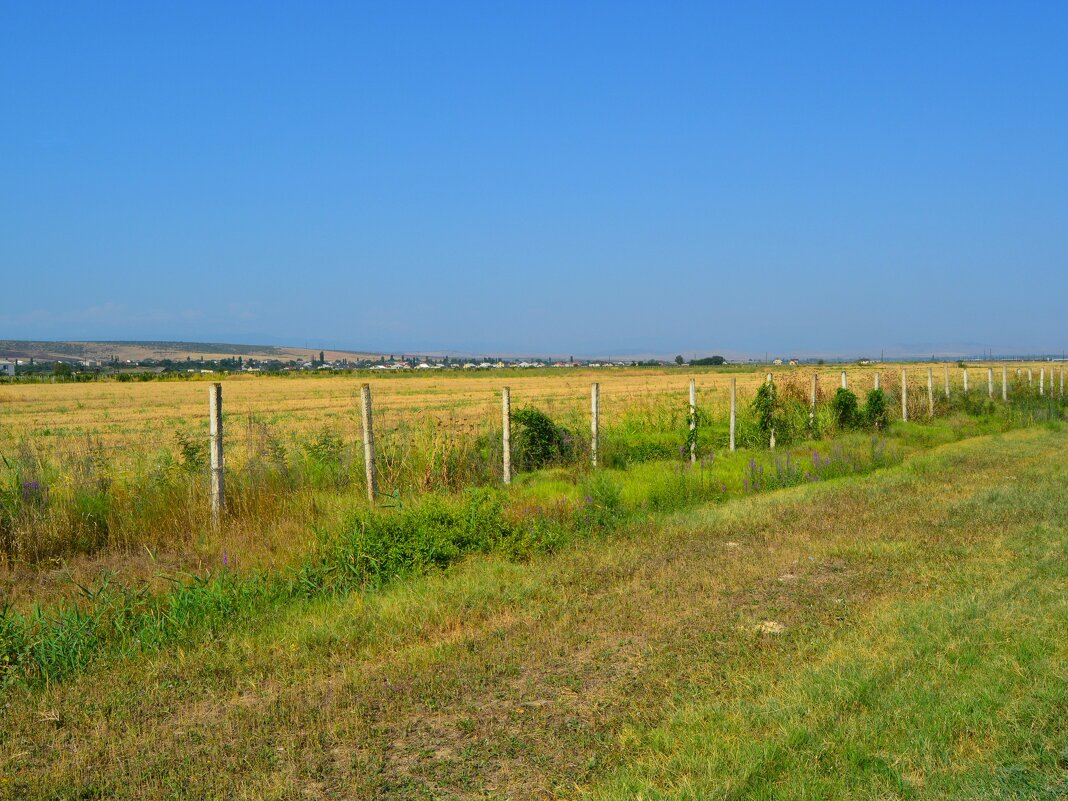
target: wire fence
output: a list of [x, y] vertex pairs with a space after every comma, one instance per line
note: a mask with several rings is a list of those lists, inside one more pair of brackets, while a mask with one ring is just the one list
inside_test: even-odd
[[[5, 479], [0, 486], [0, 546], [10, 559], [97, 548], [102, 543], [143, 542], [145, 529], [194, 533], [229, 516], [251, 520], [270, 508], [283, 514], [289, 496], [359, 492], [398, 495], [506, 482], [512, 472], [544, 464], [527, 458], [528, 434], [506, 443], [504, 432], [513, 428], [502, 414], [501, 391], [506, 380], [514, 413], [533, 408], [542, 411], [558, 437], [550, 462], [595, 468], [616, 467], [658, 459], [694, 460], [725, 449], [783, 447], [865, 421], [844, 419], [839, 396], [845, 388], [867, 407], [878, 388], [886, 421], [906, 419], [916, 424], [951, 413], [1000, 414], [1021, 423], [1064, 417], [1065, 367], [1058, 365], [908, 365], [763, 371], [632, 374], [624, 370], [530, 377], [518, 374], [461, 381], [372, 381], [374, 445], [368, 449], [359, 382], [338, 377], [310, 382], [299, 395], [276, 391], [287, 382], [237, 379], [221, 382], [219, 453], [213, 464], [208, 382], [137, 384], [4, 385], [0, 390], [0, 456]], [[591, 383], [598, 384], [596, 407], [591, 406]]]

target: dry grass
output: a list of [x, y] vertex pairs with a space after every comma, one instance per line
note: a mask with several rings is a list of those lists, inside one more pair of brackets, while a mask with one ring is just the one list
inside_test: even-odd
[[[295, 438], [328, 428], [358, 438], [358, 386], [368, 380], [374, 393], [377, 427], [383, 432], [435, 423], [462, 434], [498, 424], [500, 386], [511, 386], [514, 406], [532, 404], [560, 417], [588, 415], [590, 382], [601, 383], [602, 423], [610, 427], [626, 413], [671, 402], [686, 407], [689, 377], [697, 379], [700, 406], [710, 414], [722, 415], [728, 407], [730, 377], [737, 377], [740, 403], [748, 403], [767, 373], [764, 369], [732, 372], [701, 369], [648, 369], [628, 368], [483, 372], [296, 377], [236, 376], [223, 378], [225, 410], [232, 422], [226, 436], [238, 459], [247, 441], [247, 419], [264, 422], [282, 436]], [[0, 384], [0, 453], [10, 453], [20, 439], [29, 437], [57, 450], [90, 437], [96, 445], [117, 455], [154, 448], [174, 448], [174, 431], [207, 431], [207, 389], [204, 380], [151, 382], [66, 384]], [[831, 395], [840, 382], [840, 368], [772, 368], [778, 382], [792, 386], [795, 394], [807, 399], [811, 374], [817, 373], [822, 396]], [[895, 395], [900, 385], [900, 364], [875, 367], [846, 366], [850, 386], [862, 396], [872, 386], [874, 372], [880, 371], [884, 388]], [[925, 410], [927, 365], [905, 365], [909, 377], [912, 405]], [[974, 392], [986, 392], [986, 368], [971, 367], [971, 385]], [[951, 369], [954, 392], [961, 390], [961, 370], [953, 364]], [[942, 388], [944, 364], [934, 367], [936, 394]], [[1040, 365], [1032, 365], [1036, 385]]]
[[[375, 394], [381, 486], [414, 494], [434, 489], [454, 490], [468, 482], [477, 433], [491, 434], [499, 422], [499, 388], [510, 384], [514, 406], [537, 405], [581, 434], [587, 426], [590, 382], [601, 383], [602, 427], [607, 431], [626, 422], [617, 435], [628, 440], [685, 426], [688, 377], [696, 377], [701, 411], [720, 419], [726, 412], [731, 376], [738, 380], [740, 406], [746, 406], [765, 376], [764, 370], [654, 369], [627, 368], [337, 376], [237, 377], [225, 378], [227, 464], [235, 473], [265, 458], [275, 440], [293, 456], [301, 456], [315, 437], [326, 430], [345, 444], [346, 485], [301, 480], [295, 487], [253, 481], [231, 486], [229, 515], [221, 532], [207, 525], [207, 484], [199, 474], [175, 479], [176, 432], [197, 443], [206, 440], [207, 380], [47, 384], [0, 384], [0, 455], [33, 464], [53, 461], [59, 473], [48, 478], [52, 509], [23, 515], [18, 552], [3, 577], [6, 597], [17, 604], [69, 590], [71, 578], [86, 583], [104, 570], [133, 570], [136, 578], [148, 577], [162, 567], [200, 571], [226, 554], [239, 565], [285, 564], [306, 551], [312, 525], [328, 526], [354, 504], [361, 504], [357, 391], [361, 381], [369, 379]], [[77, 545], [73, 533], [84, 528], [84, 507], [69, 500], [85, 489], [97, 493], [104, 484], [112, 505], [104, 544]], [[775, 368], [776, 381], [784, 397], [807, 399], [812, 368]], [[911, 408], [925, 410], [926, 365], [909, 365]], [[860, 393], [872, 385], [874, 367], [847, 366], [849, 385]], [[818, 369], [821, 402], [839, 385], [841, 368]], [[880, 365], [883, 387], [896, 392], [901, 366]], [[985, 370], [972, 368], [972, 392], [985, 392]], [[960, 392], [961, 370], [953, 366], [954, 392]], [[942, 369], [935, 367], [936, 387], [941, 388]], [[489, 470], [498, 467], [491, 453]]]

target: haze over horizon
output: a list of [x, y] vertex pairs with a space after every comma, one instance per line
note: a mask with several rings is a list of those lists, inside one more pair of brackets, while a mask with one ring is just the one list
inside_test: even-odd
[[1064, 305], [1068, 292], [1068, 103], [1068, 5], [1054, 3], [945, 5], [770, 4], [759, 8], [708, 4], [330, 4], [284, 7], [190, 2], [177, 8], [128, 3], [5, 5], [0, 11], [0, 102], [7, 113], [0, 129], [0, 259], [6, 303], [0, 305], [0, 339], [173, 340], [291, 345], [382, 352], [860, 354], [969, 346], [1001, 353], [1059, 353], [1065, 348]]

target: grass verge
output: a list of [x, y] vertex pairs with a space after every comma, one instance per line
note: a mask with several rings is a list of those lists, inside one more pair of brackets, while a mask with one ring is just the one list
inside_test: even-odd
[[8, 692], [0, 736], [1, 791], [8, 797], [368, 798], [621, 797], [850, 798], [1063, 797], [1065, 757], [1066, 570], [1063, 485], [1068, 437], [1057, 431], [1033, 430], [953, 444], [865, 478], [804, 485], [676, 513], [645, 516], [548, 556], [517, 563], [495, 553], [477, 557], [451, 569], [341, 598], [315, 597], [269, 608], [246, 624], [193, 642], [92, 666], [63, 684]]

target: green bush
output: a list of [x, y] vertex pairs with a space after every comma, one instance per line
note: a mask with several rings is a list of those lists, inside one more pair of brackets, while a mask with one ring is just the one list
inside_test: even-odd
[[514, 466], [520, 470], [533, 470], [570, 459], [574, 452], [574, 439], [570, 431], [554, 422], [544, 413], [532, 407], [526, 407], [512, 413], [512, 420], [517, 427], [512, 438], [512, 457]]
[[839, 387], [836, 391], [831, 403], [835, 421], [839, 428], [846, 429], [856, 427], [860, 421], [860, 417], [857, 397], [851, 390]]
[[208, 444], [204, 439], [187, 434], [178, 430], [175, 434], [175, 438], [179, 451], [180, 464], [183, 470], [192, 473], [201, 472], [207, 468], [208, 454]]
[[886, 428], [889, 423], [889, 415], [885, 393], [880, 389], [875, 389], [868, 393], [864, 410], [864, 418], [869, 425], [881, 430]]
[[[561, 540], [559, 526], [547, 519], [512, 521], [505, 516], [502, 505], [503, 496], [493, 489], [467, 489], [458, 499], [429, 494], [416, 505], [399, 507], [389, 512], [362, 510], [352, 514], [336, 534], [321, 535], [320, 554], [324, 575], [320, 580], [340, 588], [380, 584], [396, 577], [445, 567], [472, 553], [502, 552], [513, 558], [528, 557], [534, 553], [554, 549]], [[601, 487], [592, 494], [603, 508], [600, 514], [611, 515], [617, 513], [618, 497], [613, 504], [609, 491]]]
[[773, 382], [766, 382], [761, 384], [751, 405], [762, 440], [766, 444], [775, 425], [777, 402], [775, 386]]

